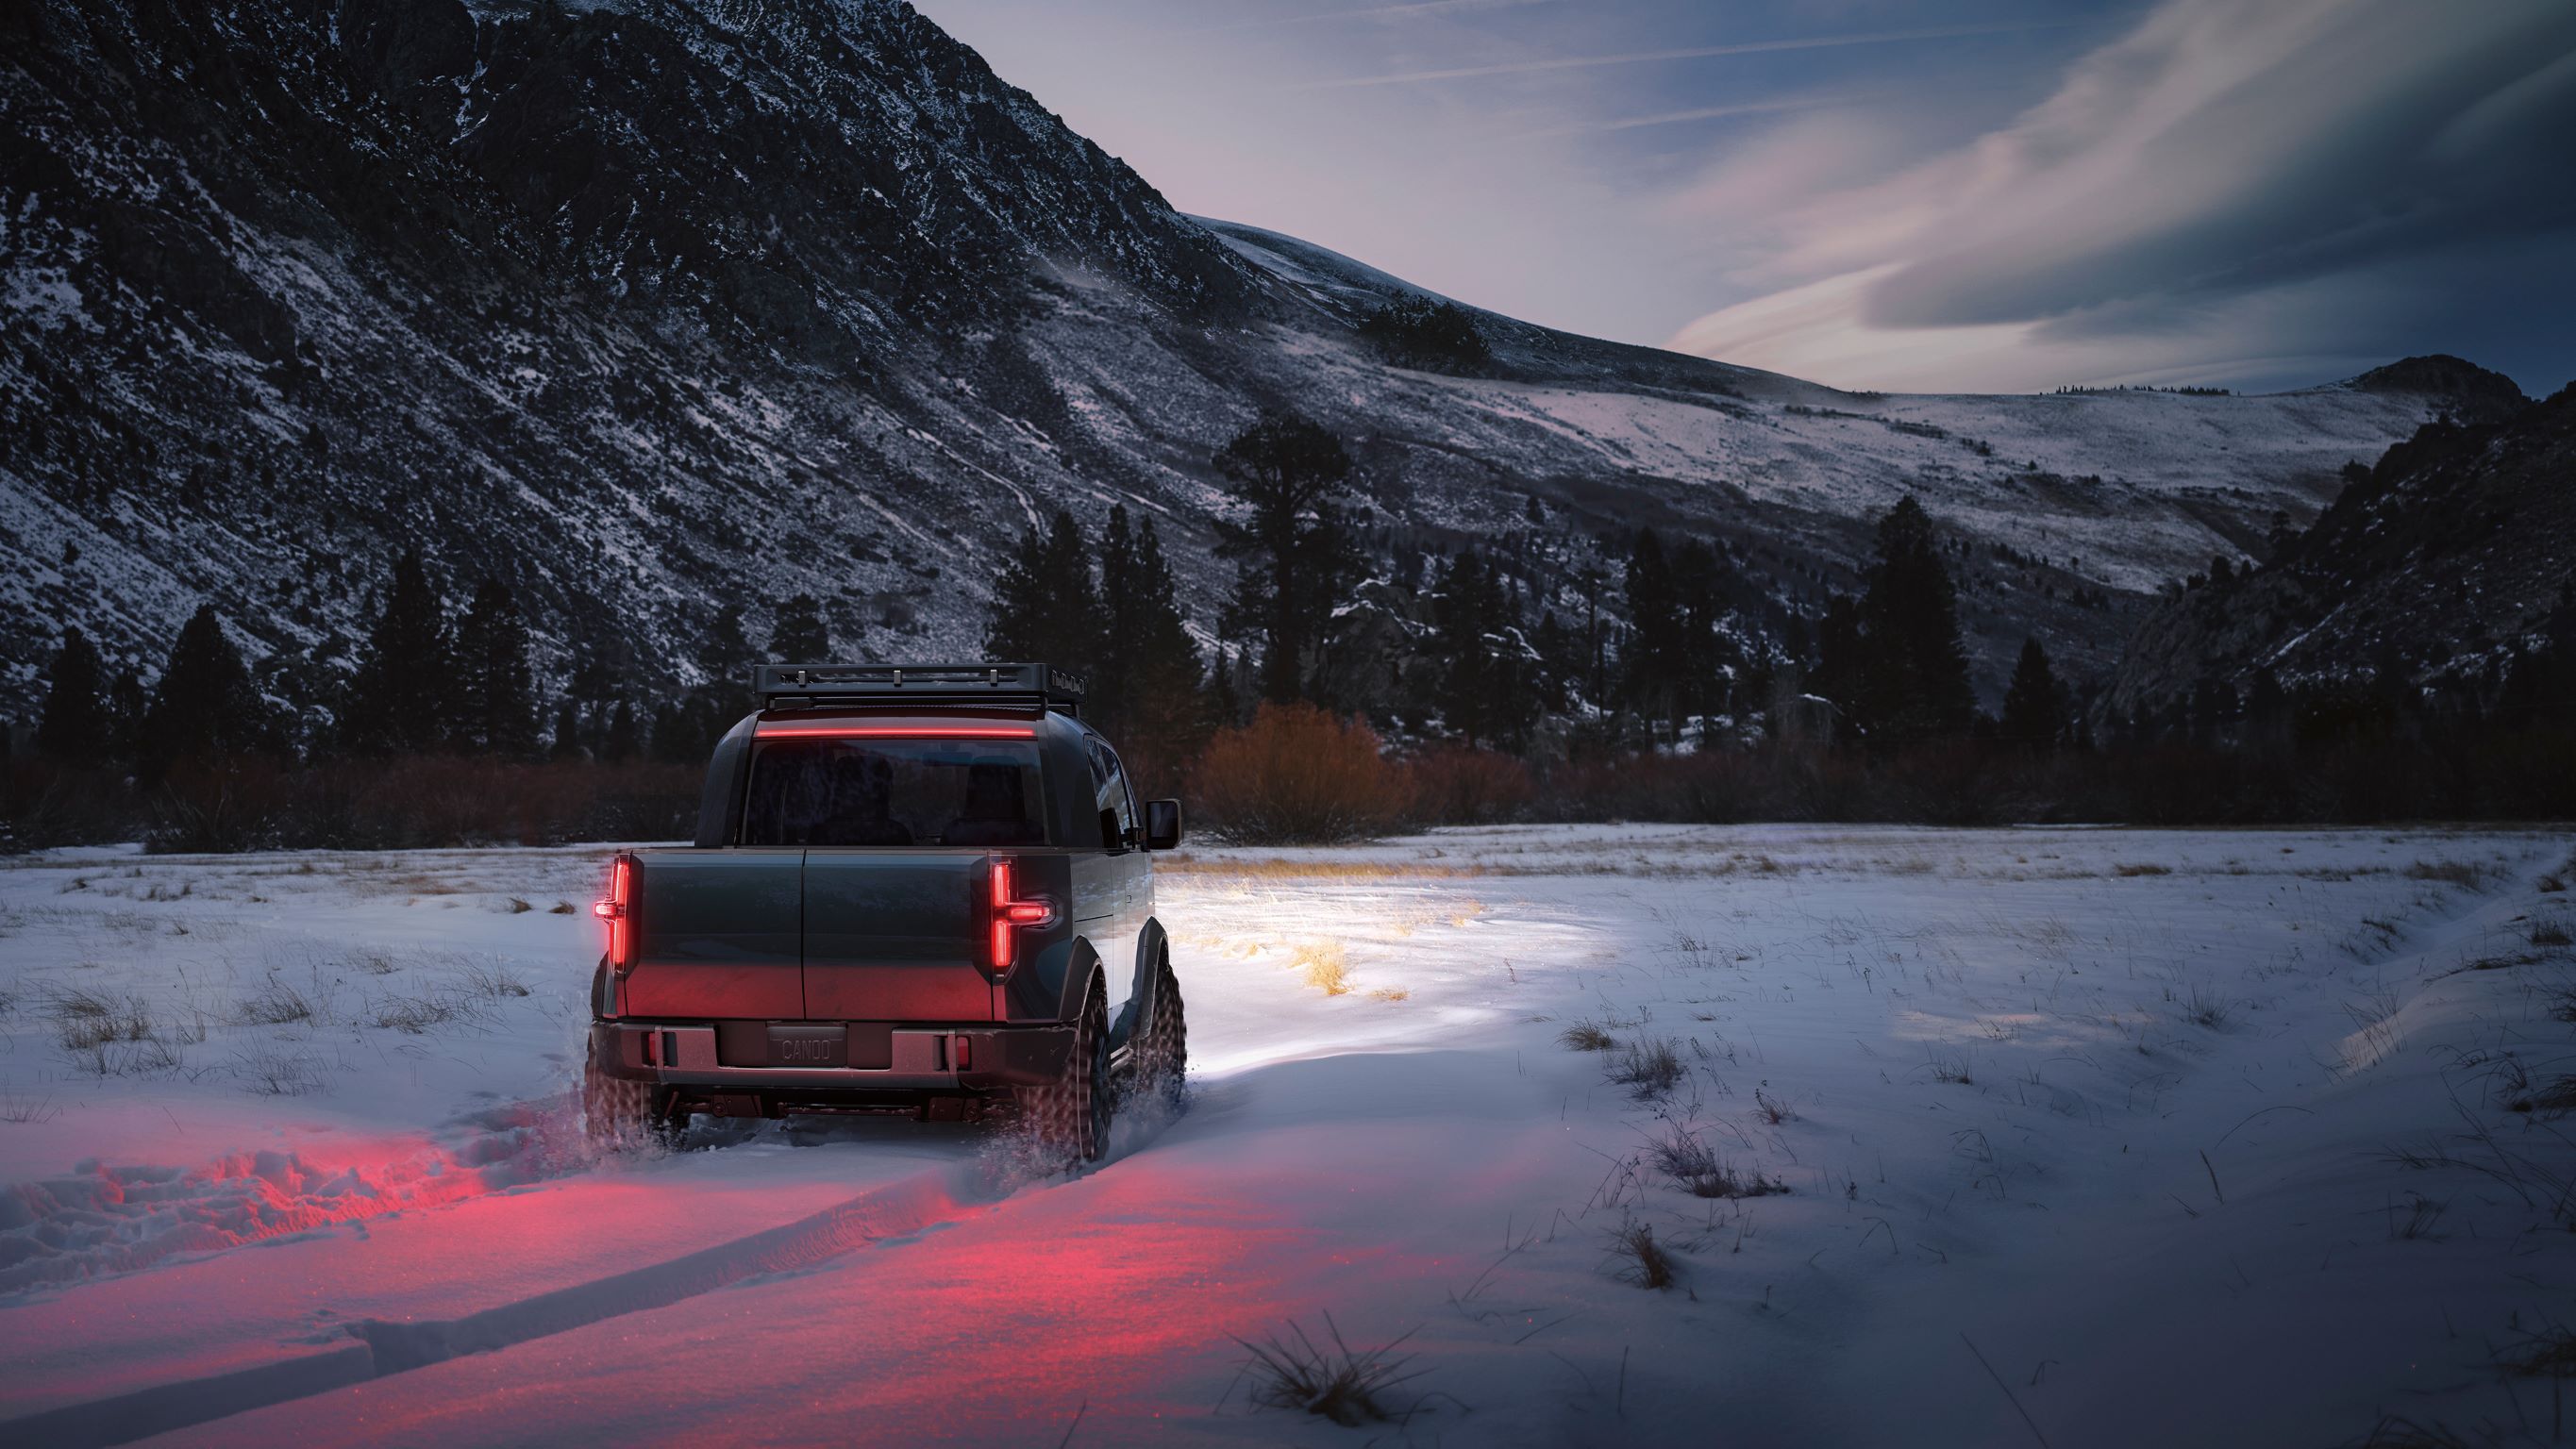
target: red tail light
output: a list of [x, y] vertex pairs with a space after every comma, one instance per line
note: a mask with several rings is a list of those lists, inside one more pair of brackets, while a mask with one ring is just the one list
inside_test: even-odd
[[989, 950], [992, 968], [997, 972], [1009, 971], [1015, 960], [1017, 931], [1023, 927], [1044, 927], [1055, 923], [1055, 908], [1052, 902], [1037, 898], [1021, 899], [1016, 896], [1013, 863], [1006, 859], [995, 859], [991, 864], [989, 881], [991, 913]]
[[613, 862], [609, 896], [594, 903], [593, 914], [606, 922], [608, 933], [607, 953], [612, 969], [623, 970], [633, 964], [633, 858], [621, 855]]

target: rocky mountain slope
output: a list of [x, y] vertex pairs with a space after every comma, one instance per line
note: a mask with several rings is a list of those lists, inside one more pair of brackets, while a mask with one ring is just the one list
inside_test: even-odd
[[2142, 623], [2105, 703], [2115, 711], [2162, 707], [2212, 678], [2244, 691], [2257, 670], [2269, 668], [2284, 684], [2344, 678], [2394, 668], [2412, 683], [2492, 681], [2518, 645], [2530, 644], [2576, 576], [2576, 386], [2494, 422], [2430, 424], [2362, 470], [2311, 527], [2288, 538], [2263, 565], [2179, 592]]
[[629, 0], [580, 8], [443, 0], [250, 0], [215, 8], [139, 0], [27, 0], [0, 13], [0, 672], [14, 701], [67, 622], [147, 669], [198, 602], [213, 600], [275, 680], [343, 666], [393, 555], [416, 546], [456, 595], [494, 575], [529, 599], [552, 674], [587, 650], [670, 680], [719, 599], [748, 605], [756, 637], [771, 599], [812, 592], [851, 652], [914, 658], [972, 651], [1001, 551], [1045, 510], [1066, 505], [1095, 525], [1113, 501], [1162, 520], [1198, 627], [1212, 640], [1228, 571], [1210, 560], [1214, 449], [1267, 405], [1296, 406], [1348, 439], [1377, 546], [1508, 545], [1541, 600], [1560, 602], [1601, 539], [1647, 523], [1720, 537], [1744, 573], [1747, 628], [1764, 628], [1850, 584], [1874, 514], [1910, 490], [1965, 541], [1963, 612], [1990, 697], [2024, 631], [2038, 631], [2074, 672], [2103, 671], [2158, 585], [2324, 505], [2345, 462], [2373, 456], [2435, 414], [2487, 417], [2513, 389], [2488, 373], [2432, 367], [2285, 395], [1868, 396], [1479, 315], [1494, 357], [1472, 377], [1400, 368], [1351, 325], [1405, 284], [1292, 238], [1188, 217], [898, 0]]

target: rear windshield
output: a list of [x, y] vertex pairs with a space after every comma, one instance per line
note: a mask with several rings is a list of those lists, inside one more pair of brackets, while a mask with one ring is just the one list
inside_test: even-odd
[[1029, 846], [1045, 844], [1038, 747], [1034, 741], [926, 738], [781, 740], [759, 743], [753, 757], [742, 835], [744, 845], [836, 847], [969, 846]]

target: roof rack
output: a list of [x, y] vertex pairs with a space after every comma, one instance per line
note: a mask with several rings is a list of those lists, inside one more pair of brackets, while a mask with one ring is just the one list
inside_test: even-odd
[[933, 665], [849, 664], [762, 664], [754, 672], [754, 692], [766, 709], [902, 704], [980, 705], [1057, 711], [1077, 716], [1086, 685], [1081, 675], [1037, 662]]

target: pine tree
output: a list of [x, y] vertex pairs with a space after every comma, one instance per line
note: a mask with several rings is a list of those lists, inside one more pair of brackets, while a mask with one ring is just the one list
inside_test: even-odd
[[727, 602], [718, 608], [698, 642], [692, 659], [706, 681], [701, 687], [709, 692], [709, 698], [730, 704], [739, 700], [745, 709], [749, 707], [748, 677], [757, 660], [745, 630], [741, 605]]
[[1209, 700], [1203, 690], [1201, 661], [1177, 601], [1176, 584], [1154, 521], [1149, 516], [1131, 536], [1123, 506], [1113, 506], [1103, 549], [1103, 610], [1108, 622], [1094, 688], [1104, 731], [1117, 741], [1132, 773], [1155, 788], [1173, 782], [1213, 729]]
[[603, 759], [616, 703], [629, 698], [636, 672], [631, 648], [621, 634], [585, 636], [575, 647], [575, 663], [568, 691], [570, 702], [577, 707], [577, 739], [590, 758]]
[[2004, 700], [1999, 732], [2005, 742], [2033, 752], [2050, 752], [2058, 747], [2065, 723], [2066, 697], [2038, 638], [2026, 637]]
[[390, 588], [350, 688], [348, 708], [342, 722], [342, 741], [351, 753], [369, 755], [426, 753], [443, 745], [446, 725], [451, 718], [452, 658], [444, 610], [416, 553], [406, 553], [396, 561]]
[[566, 698], [559, 705], [549, 742], [548, 759], [556, 761], [580, 760], [585, 757], [579, 709], [572, 699]]
[[703, 732], [682, 701], [665, 701], [653, 714], [650, 731], [649, 755], [653, 760], [664, 763], [685, 764], [701, 762], [705, 756]]
[[1625, 700], [1645, 717], [1669, 721], [1677, 739], [1680, 719], [1685, 710], [1684, 683], [1688, 670], [1687, 628], [1683, 603], [1659, 534], [1649, 528], [1639, 530], [1625, 567], [1624, 586], [1630, 621], [1630, 638], [1621, 660]]
[[1335, 608], [1357, 569], [1357, 555], [1338, 502], [1346, 490], [1352, 464], [1338, 439], [1313, 422], [1291, 412], [1267, 411], [1214, 456], [1211, 463], [1230, 483], [1230, 494], [1250, 510], [1247, 520], [1217, 519], [1218, 555], [1237, 564], [1236, 590], [1225, 620], [1229, 629], [1255, 632], [1261, 641], [1260, 694], [1282, 704], [1310, 697], [1323, 675]]
[[34, 735], [34, 746], [41, 755], [66, 764], [85, 766], [98, 764], [108, 752], [113, 732], [101, 686], [101, 658], [78, 627], [66, 627], [62, 644], [46, 671], [48, 686], [44, 707]]
[[1519, 612], [1499, 573], [1475, 551], [1462, 549], [1440, 578], [1432, 607], [1435, 647], [1442, 661], [1435, 698], [1448, 728], [1464, 736], [1470, 746], [1518, 742], [1534, 717], [1535, 699], [1524, 663]]
[[468, 751], [524, 760], [537, 754], [537, 725], [527, 626], [510, 591], [495, 580], [486, 580], [477, 590], [455, 637], [454, 742]]
[[809, 594], [799, 593], [781, 601], [775, 608], [769, 651], [774, 662], [785, 664], [817, 664], [831, 662], [832, 648], [829, 632], [818, 600]]
[[1675, 642], [1676, 703], [1682, 715], [1714, 713], [1726, 707], [1725, 680], [1731, 666], [1738, 662], [1727, 638], [1718, 629], [1731, 602], [1727, 566], [1708, 540], [1694, 538], [1684, 543], [1673, 555], [1671, 576], [1678, 630]]
[[617, 703], [603, 736], [600, 757], [608, 763], [623, 763], [635, 759], [642, 747], [637, 716], [632, 700], [621, 699]]
[[1956, 595], [1931, 518], [1910, 495], [1881, 519], [1878, 529], [1879, 560], [1871, 570], [1857, 618], [1863, 644], [1855, 710], [1875, 744], [1893, 747], [1965, 735], [1975, 716], [1975, 705], [1957, 619]]
[[212, 605], [202, 605], [182, 629], [157, 686], [147, 714], [138, 774], [155, 781], [181, 761], [214, 762], [234, 755], [273, 751], [277, 742], [265, 702], [256, 694], [244, 659], [226, 635]]
[[1124, 504], [1112, 504], [1099, 553], [1102, 633], [1090, 676], [1086, 710], [1098, 726], [1115, 740], [1126, 737], [1132, 705], [1136, 702], [1134, 681], [1130, 677], [1139, 656], [1136, 640], [1141, 586], [1137, 543]]
[[138, 759], [142, 749], [150, 696], [137, 672], [131, 666], [119, 671], [107, 694], [107, 725], [105, 753], [108, 758], [130, 763]]
[[1077, 521], [1069, 511], [1059, 509], [1044, 532], [1032, 530], [1021, 541], [996, 581], [987, 622], [985, 652], [994, 661], [1044, 663], [1092, 676], [1099, 665], [1103, 647], [1103, 606], [1093, 584], [1090, 548]]

